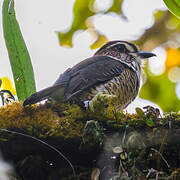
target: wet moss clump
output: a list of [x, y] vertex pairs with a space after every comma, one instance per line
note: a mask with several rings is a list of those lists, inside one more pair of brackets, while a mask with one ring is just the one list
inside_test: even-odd
[[158, 109], [148, 106], [143, 109], [137, 107], [135, 114], [130, 114], [124, 111], [116, 111], [114, 101], [109, 102], [104, 104], [98, 101], [94, 106], [94, 112], [88, 109], [84, 110], [77, 105], [68, 103], [66, 104], [53, 104], [48, 102], [42, 104], [23, 107], [22, 103], [16, 102], [6, 106], [0, 107], [0, 148], [5, 159], [9, 161], [13, 162], [16, 173], [15, 177], [18, 179], [73, 179], [88, 179], [92, 176], [104, 180], [114, 178], [149, 179], [176, 178], [179, 174], [179, 168], [180, 160], [179, 156], [180, 148], [180, 113], [167, 113], [161, 116]]
[[[6, 106], [0, 108], [0, 124], [1, 128], [4, 128], [12, 130], [18, 130], [21, 132], [23, 132], [36, 137], [44, 138], [52, 136], [59, 136], [65, 138], [72, 138], [76, 136], [78, 137], [82, 136], [81, 130], [82, 132], [83, 123], [80, 121], [76, 121], [76, 118], [81, 120], [81, 111], [79, 107], [78, 106], [74, 107], [73, 108], [74, 111], [70, 110], [70, 108], [68, 104], [66, 108], [64, 104], [60, 107], [57, 107], [61, 109], [57, 113], [49, 104], [41, 105], [35, 105], [27, 107], [23, 107], [21, 103], [15, 102], [10, 105], [6, 105]], [[58, 113], [62, 112], [60, 117]]]

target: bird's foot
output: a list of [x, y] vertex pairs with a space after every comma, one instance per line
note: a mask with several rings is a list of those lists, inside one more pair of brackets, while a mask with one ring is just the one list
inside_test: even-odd
[[117, 103], [118, 97], [114, 95], [105, 94], [101, 92], [100, 92], [95, 96], [94, 97], [94, 98], [88, 102], [86, 100], [84, 103], [86, 107], [87, 105], [89, 109], [94, 112], [97, 109], [102, 108], [100, 109], [107, 108], [111, 103], [111, 105], [115, 105]]

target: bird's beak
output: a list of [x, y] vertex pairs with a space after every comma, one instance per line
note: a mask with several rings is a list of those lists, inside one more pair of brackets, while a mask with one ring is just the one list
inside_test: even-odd
[[137, 54], [140, 58], [144, 59], [149, 58], [157, 55], [154, 54], [154, 53], [142, 51], [138, 51], [140, 52], [137, 52]]

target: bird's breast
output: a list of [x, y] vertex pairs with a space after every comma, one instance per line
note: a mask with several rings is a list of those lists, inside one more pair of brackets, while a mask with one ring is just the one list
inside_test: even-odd
[[127, 69], [128, 70], [126, 70], [118, 76], [113, 77], [112, 79], [100, 84], [96, 85], [83, 93], [81, 96], [81, 98], [83, 101], [87, 100], [91, 100], [98, 92], [102, 92], [106, 94], [115, 95], [118, 97], [118, 109], [124, 109], [130, 103], [135, 99], [138, 93], [139, 88], [140, 80], [136, 73]]

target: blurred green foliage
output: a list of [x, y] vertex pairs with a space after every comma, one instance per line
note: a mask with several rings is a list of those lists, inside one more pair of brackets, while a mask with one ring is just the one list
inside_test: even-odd
[[175, 15], [180, 18], [180, 1], [178, 0], [163, 0], [170, 11]]
[[85, 0], [87, 1], [81, 0], [76, 0], [74, 4], [73, 13], [74, 16], [70, 30], [64, 33], [59, 32], [58, 35], [60, 40], [60, 44], [63, 46], [68, 46], [72, 47], [72, 38], [74, 33], [78, 30], [86, 30], [87, 28], [86, 19], [91, 16], [95, 14], [92, 10], [92, 5], [93, 7], [94, 0]]
[[141, 89], [139, 96], [145, 99], [148, 99], [159, 105], [163, 110], [167, 112], [174, 111], [179, 111], [180, 109], [180, 101], [177, 96], [175, 91], [176, 83], [173, 83], [170, 79], [169, 81], [168, 74], [166, 73], [161, 74], [163, 75], [156, 76], [154, 75], [148, 71], [147, 72], [147, 80], [143, 87]]
[[[179, 16], [180, 12], [179, 7], [179, 0], [164, 0], [164, 1], [168, 7], [176, 16], [175, 16], [166, 10], [158, 10], [154, 12], [154, 24], [146, 29], [143, 34], [136, 39], [132, 39], [131, 41], [136, 44], [142, 49], [147, 51], [151, 51], [157, 47], [161, 47], [165, 49], [166, 52], [170, 49], [176, 50], [180, 45], [180, 41], [177, 39], [180, 39], [180, 22], [177, 16]], [[95, 42], [89, 46], [93, 49], [97, 48], [103, 45], [108, 40], [105, 34], [97, 31], [93, 23], [92, 17], [99, 13], [104, 14], [113, 13], [120, 17], [125, 19], [123, 20], [128, 22], [128, 16], [122, 11], [122, 6], [125, 0], [112, 0], [112, 3], [110, 7], [103, 11], [98, 9], [95, 5], [95, 0], [89, 0], [85, 1], [81, 0], [76, 0], [74, 4], [73, 15], [73, 20], [70, 29], [64, 32], [58, 32], [59, 37], [60, 45], [72, 47], [73, 46], [72, 39], [75, 32], [79, 30], [87, 30], [92, 35], [95, 40]], [[147, 79], [140, 91], [140, 97], [151, 101], [158, 104], [162, 109], [164, 111], [176, 111], [180, 110], [180, 101], [178, 98], [175, 90], [178, 82], [173, 82], [169, 79], [168, 74], [171, 68], [180, 66], [180, 58], [175, 54], [170, 53], [165, 53], [167, 54], [165, 65], [165, 70], [163, 74], [157, 76], [151, 73], [148, 68], [145, 69], [147, 77]], [[157, 55], [157, 61], [162, 60], [158, 58], [158, 53]], [[173, 44], [176, 44], [175, 48]]]
[[[122, 12], [121, 6], [123, 2], [123, 0], [113, 0], [111, 7], [104, 12], [100, 11], [99, 10], [94, 8], [94, 6], [95, 0], [76, 0], [73, 7], [73, 20], [70, 29], [64, 32], [58, 32], [59, 42], [60, 40], [60, 45], [63, 46], [71, 47], [73, 46], [72, 39], [75, 32], [79, 30], [87, 30], [88, 28], [92, 28], [94, 29], [93, 33], [97, 36], [96, 42], [102, 44], [107, 41], [107, 39], [104, 35], [99, 32], [97, 32], [94, 28], [93, 24], [90, 18], [92, 16], [99, 13], [106, 13], [113, 12], [117, 14], [122, 15], [122, 17], [125, 17]], [[92, 44], [92, 48], [94, 48], [96, 47], [96, 43], [94, 44]]]
[[[168, 111], [180, 111], [180, 101], [177, 96], [176, 92], [176, 88], [178, 81], [176, 82], [171, 81], [168, 76], [169, 71], [173, 69], [172, 68], [180, 66], [180, 53], [179, 51], [180, 43], [178, 40], [180, 29], [180, 22], [178, 18], [172, 14], [167, 11], [157, 11], [154, 15], [155, 21], [154, 25], [149, 29], [147, 29], [145, 33], [138, 39], [136, 41], [137, 44], [144, 49], [150, 51], [159, 46], [165, 49], [166, 52], [165, 69], [163, 74], [157, 76], [151, 73], [147, 67], [145, 70], [147, 76], [147, 80], [141, 89], [139, 96], [142, 98], [147, 99], [157, 104], [161, 107], [163, 111], [167, 112]], [[157, 61], [162, 60], [158, 58], [158, 53], [157, 55]]]
[[17, 95], [19, 100], [23, 100], [35, 92], [36, 88], [35, 87], [35, 83], [33, 70], [30, 57], [25, 43], [18, 23], [16, 19], [14, 8], [14, 1], [6, 0], [4, 0], [3, 7], [3, 24], [4, 36], [8, 52], [12, 70], [13, 71], [13, 75], [16, 88]]

